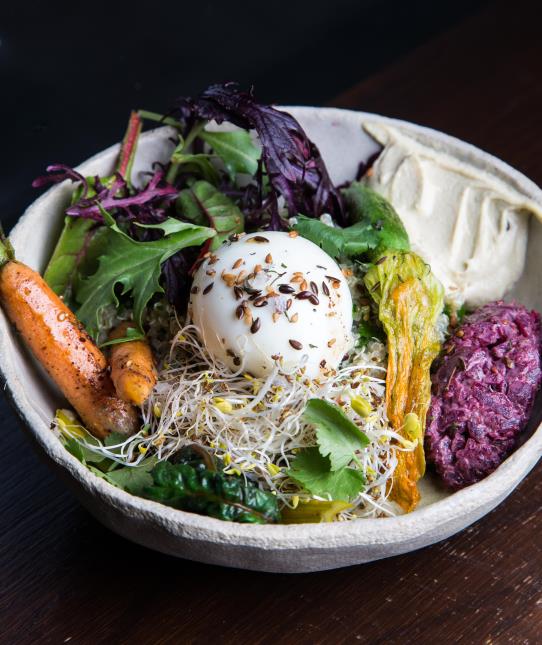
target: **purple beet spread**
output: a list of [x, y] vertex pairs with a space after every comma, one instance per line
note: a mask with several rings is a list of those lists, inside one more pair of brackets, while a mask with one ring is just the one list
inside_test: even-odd
[[426, 432], [426, 455], [448, 487], [458, 489], [476, 482], [493, 472], [512, 451], [529, 418], [542, 377], [540, 359], [541, 335], [539, 313], [529, 311], [520, 305], [498, 301], [484, 306], [465, 318], [464, 324], [445, 344], [433, 375], [433, 391]]

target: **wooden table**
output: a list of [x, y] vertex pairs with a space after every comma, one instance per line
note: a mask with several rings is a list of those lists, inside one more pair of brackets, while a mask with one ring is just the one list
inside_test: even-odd
[[[538, 467], [496, 511], [459, 535], [424, 550], [388, 560], [342, 570], [306, 575], [273, 575], [222, 569], [174, 559], [142, 549], [108, 532], [89, 516], [37, 459], [12, 420], [3, 426], [0, 450], [1, 476], [0, 512], [2, 520], [1, 553], [0, 642], [10, 643], [97, 643], [278, 642], [323, 643], [350, 642], [373, 643], [534, 643], [542, 641], [542, 511], [542, 468]], [[542, 45], [534, 2], [519, 2], [494, 6], [339, 97], [332, 104], [397, 116], [440, 129], [477, 144], [511, 163], [540, 184], [542, 180]]]

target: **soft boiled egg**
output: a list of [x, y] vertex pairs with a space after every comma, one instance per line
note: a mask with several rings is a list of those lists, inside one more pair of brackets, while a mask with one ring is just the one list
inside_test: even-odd
[[266, 232], [238, 236], [235, 240], [226, 242], [217, 250], [205, 258], [196, 271], [191, 291], [189, 314], [199, 330], [206, 348], [214, 358], [236, 371], [241, 368], [255, 376], [266, 377], [278, 363], [286, 372], [305, 367], [305, 374], [312, 378], [324, 376], [337, 368], [343, 357], [352, 347], [352, 297], [347, 283], [337, 263], [317, 245], [293, 232]]

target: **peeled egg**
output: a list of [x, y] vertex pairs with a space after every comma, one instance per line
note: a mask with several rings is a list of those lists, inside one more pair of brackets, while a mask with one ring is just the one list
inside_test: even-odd
[[278, 362], [287, 372], [305, 367], [305, 374], [313, 379], [337, 368], [343, 357], [352, 347], [352, 297], [347, 283], [337, 263], [317, 245], [293, 232], [266, 232], [241, 235], [237, 240], [227, 242], [202, 262], [194, 276], [188, 313], [199, 330], [206, 347], [213, 357], [235, 371], [241, 368], [255, 376], [266, 377]]

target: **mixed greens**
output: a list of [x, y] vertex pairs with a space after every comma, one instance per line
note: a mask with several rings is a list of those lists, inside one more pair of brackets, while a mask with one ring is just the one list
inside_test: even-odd
[[[318, 149], [290, 114], [256, 102], [253, 95], [232, 84], [211, 86], [195, 99], [178, 99], [166, 116], [144, 111], [132, 113], [113, 175], [86, 177], [63, 165], [49, 166], [48, 175], [33, 182], [37, 186], [69, 180], [76, 184], [62, 231], [44, 276], [48, 284], [74, 311], [91, 336], [110, 352], [119, 343], [150, 340], [159, 368], [159, 381], [143, 409], [141, 430], [129, 438], [112, 435], [102, 441], [93, 437], [65, 412], [59, 412], [55, 422], [67, 449], [96, 475], [129, 492], [180, 509], [227, 520], [256, 523], [322, 521], [350, 518], [370, 507], [373, 517], [389, 513], [389, 499], [410, 511], [418, 500], [416, 482], [424, 473], [423, 435], [430, 396], [429, 368], [440, 347], [439, 319], [443, 308], [443, 290], [427, 265], [411, 250], [406, 230], [393, 207], [362, 180], [334, 187]], [[274, 382], [218, 371], [186, 317], [194, 271], [223, 245], [245, 233], [285, 230], [314, 242], [341, 265], [354, 295], [356, 346], [326, 383], [278, 371]], [[174, 147], [167, 165], [157, 164], [144, 182], [131, 176], [143, 119], [168, 126]], [[273, 419], [273, 432], [253, 435], [239, 458], [235, 441], [226, 438], [228, 425], [238, 422], [242, 402], [251, 399], [256, 420], [268, 410]], [[123, 319], [134, 322], [123, 338], [110, 337], [113, 328]], [[310, 284], [300, 297], [318, 302], [319, 286]], [[191, 414], [195, 415], [182, 432], [177, 425]], [[377, 374], [387, 369], [386, 384]], [[329, 277], [331, 288], [339, 278]]]

